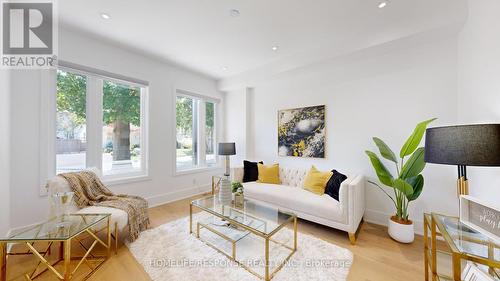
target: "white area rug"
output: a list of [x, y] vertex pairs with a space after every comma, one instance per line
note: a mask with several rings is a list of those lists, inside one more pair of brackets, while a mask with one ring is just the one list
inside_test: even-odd
[[[184, 280], [195, 281], [201, 280], [206, 281], [233, 280], [244, 281], [256, 281], [260, 279], [253, 275], [195, 237], [189, 234], [189, 217], [168, 223], [142, 233], [138, 240], [127, 245], [134, 256], [154, 281], [164, 281], [171, 280], [180, 281]], [[287, 263], [274, 277], [272, 281], [287, 281], [298, 280], [339, 281], [346, 280], [353, 260], [353, 255], [349, 250], [299, 232], [298, 237], [298, 249]], [[264, 241], [251, 234], [238, 243], [237, 258], [244, 261], [259, 273], [263, 273]], [[270, 251], [271, 263], [277, 263], [287, 256], [287, 249], [271, 243]], [[288, 229], [283, 229], [272, 238], [288, 245], [293, 244], [293, 232]], [[221, 239], [213, 240], [213, 235], [205, 230], [200, 236], [210, 241], [222, 241]], [[193, 231], [196, 231], [196, 221], [200, 216], [195, 216], [193, 224]], [[220, 245], [230, 252], [229, 245]]]

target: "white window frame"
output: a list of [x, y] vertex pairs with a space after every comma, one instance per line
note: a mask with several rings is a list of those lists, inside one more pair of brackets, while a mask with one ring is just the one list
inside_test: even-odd
[[[217, 152], [218, 135], [219, 111], [220, 103], [219, 99], [176, 88], [174, 92], [175, 92], [173, 99], [173, 171], [174, 175], [181, 175], [206, 171], [213, 170], [220, 168], [220, 163]], [[193, 167], [185, 169], [177, 169], [177, 118], [176, 103], [178, 97], [187, 97], [196, 100], [198, 103], [197, 109], [198, 109], [197, 119], [198, 129], [196, 133], [197, 135], [197, 165]], [[214, 103], [214, 133], [215, 143], [214, 147], [215, 159], [216, 161], [214, 165], [208, 166], [206, 162], [205, 134], [206, 108], [206, 102]]]
[[95, 167], [102, 173], [102, 137], [103, 111], [102, 107], [103, 97], [103, 81], [105, 80], [128, 86], [141, 87], [141, 105], [141, 170], [116, 174], [102, 175], [102, 180], [109, 185], [139, 181], [150, 179], [149, 178], [149, 83], [147, 82], [87, 67], [65, 62], [59, 61], [59, 68], [55, 70], [42, 71], [40, 79], [41, 92], [40, 145], [40, 195], [46, 195], [47, 191], [45, 186], [48, 179], [56, 176], [56, 155], [55, 151], [56, 135], [56, 106], [57, 84], [57, 70], [61, 70], [83, 75], [87, 78], [86, 91], [87, 89], [86, 102], [87, 106], [86, 127], [87, 133], [86, 168]]

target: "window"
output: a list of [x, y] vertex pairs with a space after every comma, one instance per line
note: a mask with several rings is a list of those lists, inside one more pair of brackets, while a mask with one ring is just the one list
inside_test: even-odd
[[211, 102], [205, 102], [205, 144], [206, 148], [205, 150], [206, 162], [208, 166], [212, 166], [216, 164], [216, 157], [215, 150], [216, 152], [215, 125], [215, 103]]
[[86, 95], [87, 81], [85, 76], [64, 71], [57, 71], [56, 116], [56, 174], [80, 170], [86, 168]]
[[103, 128], [102, 126], [103, 139], [102, 170], [104, 174], [116, 174], [133, 171], [141, 171], [141, 90], [138, 86], [133, 86], [118, 84], [111, 81], [104, 81], [103, 88]]
[[61, 67], [57, 72], [56, 92], [55, 147], [55, 173], [61, 173], [81, 170], [86, 168], [95, 167], [102, 171], [103, 176], [113, 179], [147, 175], [146, 132], [146, 112], [147, 84], [145, 85], [113, 77], [105, 76], [101, 73], [84, 70]]
[[210, 167], [217, 165], [216, 148], [216, 113], [217, 101], [204, 97], [178, 90], [175, 101], [176, 117], [176, 170], [179, 171]]

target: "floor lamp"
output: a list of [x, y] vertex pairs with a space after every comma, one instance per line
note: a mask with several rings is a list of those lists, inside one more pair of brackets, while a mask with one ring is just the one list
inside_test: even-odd
[[450, 165], [456, 165], [458, 170], [457, 191], [457, 196], [469, 194], [469, 188], [467, 174], [467, 166], [500, 166], [500, 124], [480, 124], [478, 125], [467, 125], [451, 126], [430, 128], [426, 130], [425, 149], [425, 162], [430, 163]]

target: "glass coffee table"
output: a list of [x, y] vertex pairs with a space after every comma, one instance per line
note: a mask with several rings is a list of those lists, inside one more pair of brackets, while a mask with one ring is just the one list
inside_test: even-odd
[[[26, 280], [32, 280], [40, 276], [49, 269], [56, 276], [58, 280], [71, 280], [78, 269], [84, 263], [90, 268], [90, 272], [83, 278], [84, 280], [91, 276], [110, 257], [111, 251], [110, 214], [72, 214], [53, 218], [41, 223], [26, 227], [6, 237], [0, 237], [0, 281], [6, 281], [7, 273], [7, 255], [34, 255], [39, 261], [35, 269], [28, 273], [24, 276]], [[92, 239], [93, 241], [89, 247], [84, 246], [82, 242], [78, 244], [85, 249], [85, 253], [82, 257], [71, 256], [71, 247], [72, 241], [80, 242], [86, 239]], [[8, 244], [24, 244], [29, 250], [24, 253], [7, 253]], [[48, 256], [54, 243], [59, 243], [59, 258], [54, 262], [48, 262]], [[93, 228], [97, 227], [101, 223], [105, 223], [106, 235], [106, 242], [102, 241], [96, 234], [96, 232]], [[106, 250], [106, 256], [96, 256], [91, 253], [97, 244], [101, 244]], [[43, 243], [47, 245], [44, 251], [37, 250], [34, 243]], [[71, 260], [79, 260], [78, 264], [74, 268], [70, 268]], [[63, 261], [62, 273], [54, 267]], [[90, 261], [91, 260], [97, 263], [95, 266], [91, 266]], [[41, 265], [45, 265], [45, 269], [39, 270]]]
[[[193, 207], [200, 209], [202, 214], [196, 218], [196, 237], [221, 253], [259, 278], [267, 281], [272, 279], [276, 273], [280, 270], [297, 250], [297, 219], [296, 215], [282, 211], [278, 209], [266, 206], [256, 201], [245, 200], [243, 207], [237, 208], [233, 205], [222, 205], [216, 196], [210, 196], [190, 202], [190, 233], [193, 233]], [[293, 236], [288, 232], [279, 231], [288, 225], [293, 225]]]

